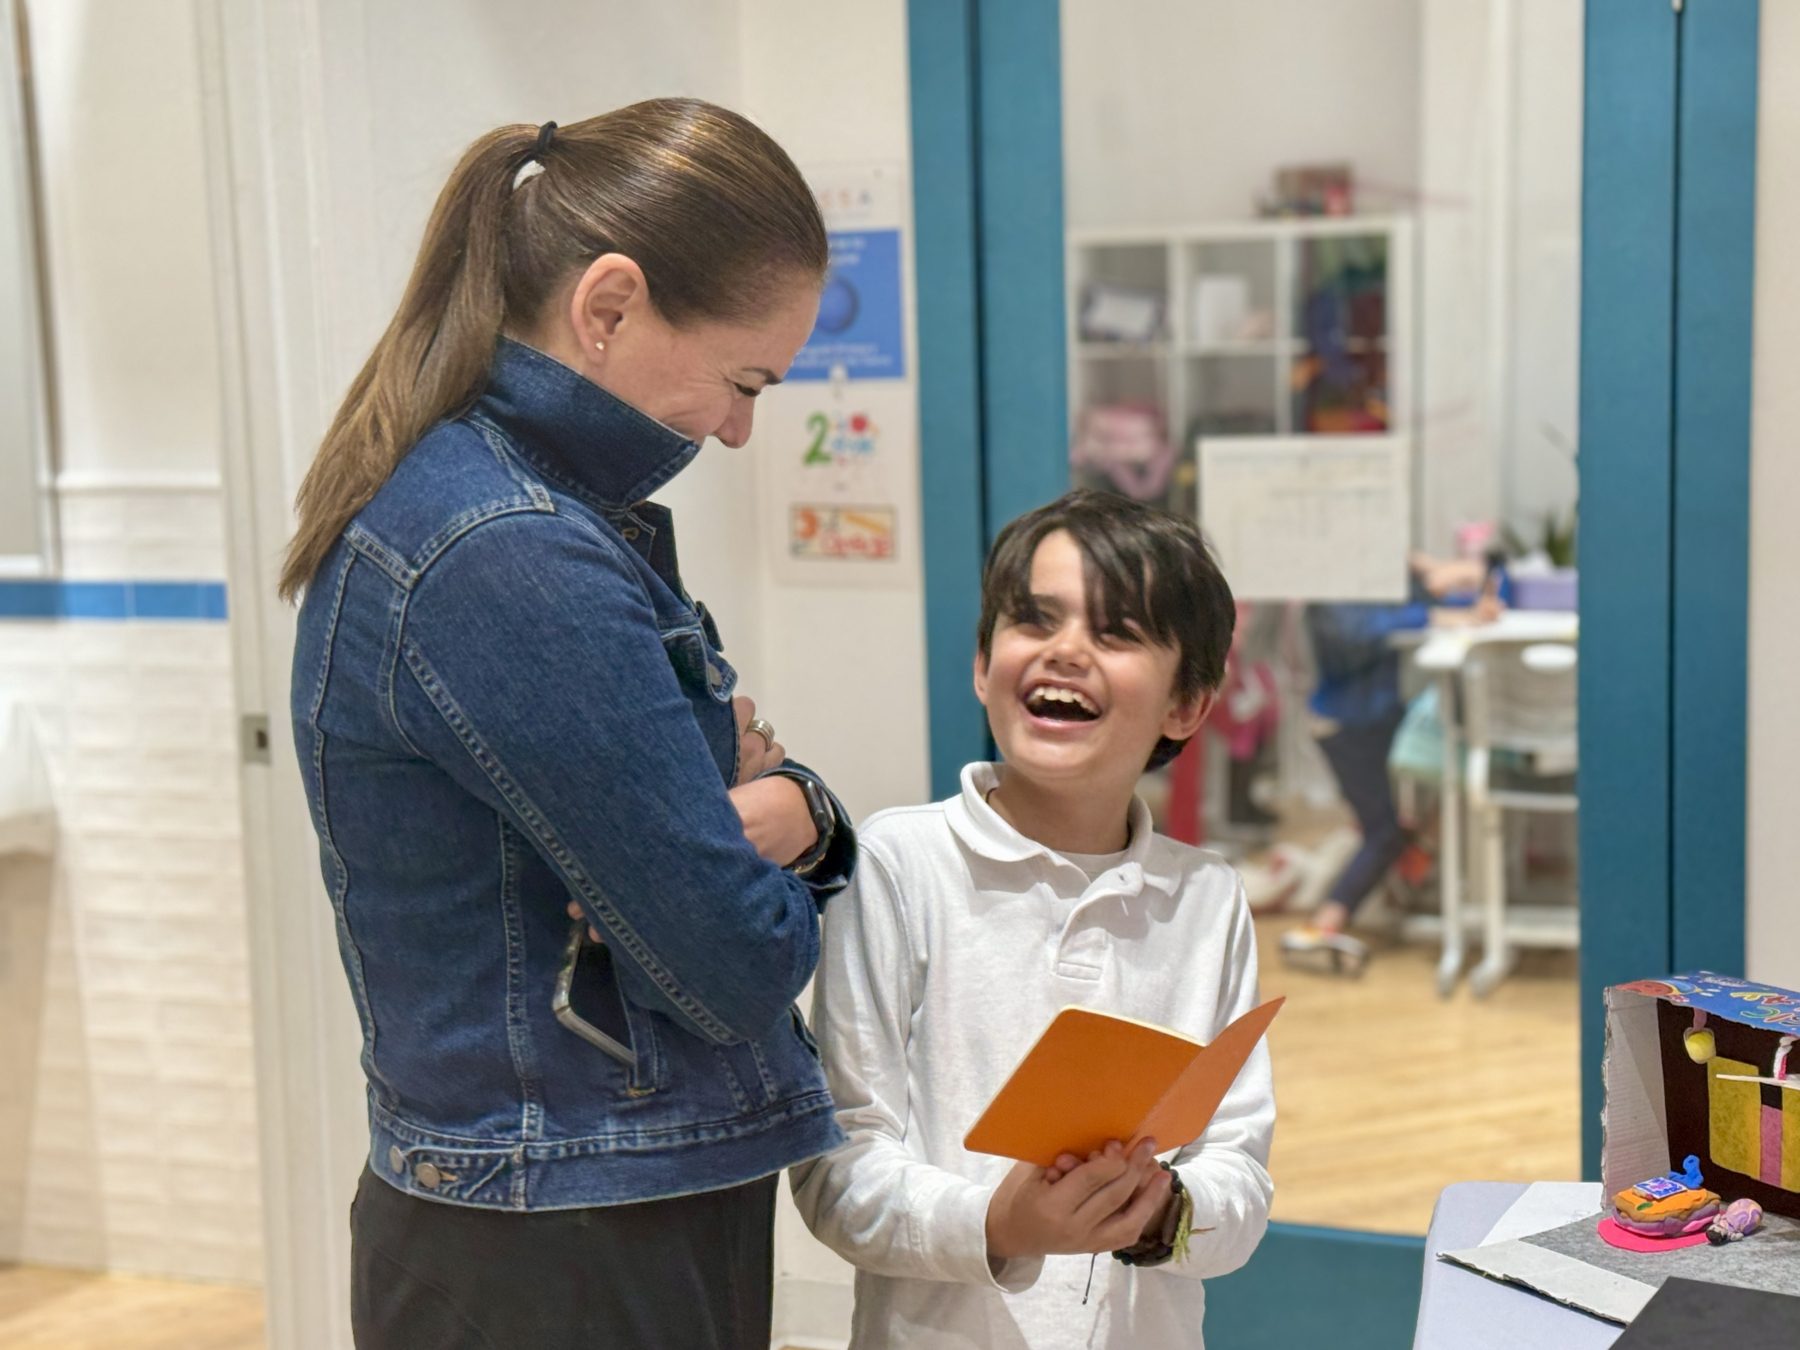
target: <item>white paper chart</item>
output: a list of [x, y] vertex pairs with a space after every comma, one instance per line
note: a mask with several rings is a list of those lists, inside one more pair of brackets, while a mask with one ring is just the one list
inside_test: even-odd
[[1236, 597], [1245, 600], [1402, 602], [1407, 596], [1406, 561], [1410, 539], [1409, 440], [1399, 436], [1306, 436], [1302, 438], [1200, 439], [1201, 524], [1215, 548]]

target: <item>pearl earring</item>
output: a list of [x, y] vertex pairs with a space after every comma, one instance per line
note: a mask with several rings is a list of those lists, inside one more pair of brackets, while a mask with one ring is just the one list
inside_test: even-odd
[[597, 341], [595, 344], [596, 349], [600, 351], [605, 351], [605, 345], [604, 341]]

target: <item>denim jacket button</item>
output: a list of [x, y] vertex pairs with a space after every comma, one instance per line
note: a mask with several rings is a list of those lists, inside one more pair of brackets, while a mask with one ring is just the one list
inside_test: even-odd
[[713, 663], [709, 662], [707, 666], [707, 675], [709, 686], [715, 690], [721, 688], [724, 682], [723, 672]]
[[429, 1162], [421, 1162], [414, 1171], [414, 1177], [418, 1184], [428, 1190], [435, 1190], [441, 1184], [441, 1173], [435, 1165]]
[[405, 1158], [398, 1146], [390, 1146], [387, 1157], [388, 1163], [392, 1171], [398, 1174], [403, 1173], [405, 1169]]

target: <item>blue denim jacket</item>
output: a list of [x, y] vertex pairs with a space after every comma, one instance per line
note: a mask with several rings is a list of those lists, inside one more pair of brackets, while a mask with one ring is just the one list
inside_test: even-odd
[[[841, 810], [830, 853], [807, 881], [763, 861], [748, 843], [727, 792], [738, 758], [734, 683], [711, 618], [682, 589], [668, 512], [643, 501], [695, 458], [699, 448], [540, 352], [503, 339], [485, 393], [466, 416], [430, 430], [350, 525], [309, 586], [299, 619], [292, 688], [293, 727], [346, 969], [362, 1026], [375, 1172], [412, 1194], [478, 1207], [539, 1210], [634, 1202], [742, 1184], [833, 1148], [842, 1139], [812, 1042], [794, 1003], [817, 962], [819, 903], [848, 882], [856, 845]], [[637, 1067], [632, 1070], [556, 1022], [551, 1005], [570, 927], [571, 896], [605, 935]]]

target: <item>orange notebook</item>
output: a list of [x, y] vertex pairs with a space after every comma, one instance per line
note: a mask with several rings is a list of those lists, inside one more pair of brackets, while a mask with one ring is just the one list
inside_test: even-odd
[[1085, 1157], [1115, 1139], [1127, 1144], [1153, 1137], [1164, 1151], [1184, 1146], [1201, 1134], [1286, 998], [1276, 998], [1241, 1016], [1207, 1045], [1162, 1027], [1087, 1008], [1066, 1007], [1055, 1018], [965, 1137], [965, 1148], [1049, 1167], [1063, 1152]]

